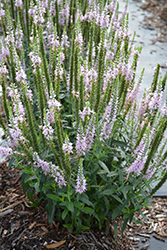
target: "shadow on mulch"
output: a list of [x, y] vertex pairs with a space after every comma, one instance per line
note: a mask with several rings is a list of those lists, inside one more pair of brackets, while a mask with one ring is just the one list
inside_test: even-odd
[[64, 250], [68, 249], [75, 250], [83, 249], [90, 250], [88, 249], [97, 250], [105, 249], [122, 250], [128, 250], [133, 249], [129, 239], [125, 236], [118, 236], [117, 242], [114, 242], [112, 229], [109, 234], [105, 236], [105, 229], [101, 230], [91, 230], [88, 232], [84, 232], [77, 235], [71, 233], [56, 221], [56, 217], [51, 225], [48, 224], [48, 216], [44, 209], [45, 203], [36, 208], [30, 208], [25, 205], [30, 202], [24, 195], [22, 191], [20, 174], [19, 173], [19, 169], [13, 169], [8, 173], [7, 168], [8, 162], [5, 162], [0, 165], [0, 229], [0, 250], [16, 250], [27, 249], [31, 250], [54, 249], [59, 249]]

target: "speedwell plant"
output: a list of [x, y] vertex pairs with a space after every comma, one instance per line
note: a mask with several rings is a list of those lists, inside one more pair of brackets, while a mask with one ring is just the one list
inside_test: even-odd
[[[0, 12], [3, 34], [1, 45], [1, 60], [0, 71], [5, 119], [0, 118], [1, 125], [5, 132], [8, 148], [0, 147], [1, 154], [10, 158], [9, 169], [12, 165], [21, 168], [22, 184], [23, 190], [31, 202], [31, 206], [38, 206], [42, 201], [46, 206], [50, 224], [54, 218], [72, 231], [79, 232], [92, 226], [109, 226], [110, 221], [122, 216], [124, 220], [122, 231], [127, 223], [132, 221], [135, 211], [140, 211], [141, 207], [147, 206], [150, 197], [160, 188], [167, 178], [166, 167], [166, 159], [167, 155], [166, 146], [167, 140], [163, 139], [167, 124], [167, 106], [162, 104], [162, 98], [165, 87], [167, 73], [163, 79], [159, 77], [160, 65], [156, 68], [151, 86], [144, 94], [140, 102], [136, 101], [140, 90], [144, 68], [138, 80], [134, 76], [141, 51], [141, 47], [134, 48], [134, 36], [131, 42], [129, 38], [127, 4], [123, 12], [119, 15], [119, 4], [117, 0], [70, 0], [38, 0], [11, 0], [2, 2]], [[158, 184], [152, 189], [150, 185], [155, 179], [159, 179]]]

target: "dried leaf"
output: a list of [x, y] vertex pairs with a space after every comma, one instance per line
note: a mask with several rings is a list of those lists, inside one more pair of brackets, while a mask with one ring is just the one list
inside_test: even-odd
[[52, 249], [58, 247], [62, 245], [67, 241], [65, 240], [63, 241], [62, 241], [48, 245], [46, 245], [44, 246], [48, 249]]

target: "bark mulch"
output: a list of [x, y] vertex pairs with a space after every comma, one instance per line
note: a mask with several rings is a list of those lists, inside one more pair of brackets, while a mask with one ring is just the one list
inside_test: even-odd
[[[147, 11], [145, 16], [144, 21], [142, 24], [143, 27], [147, 29], [154, 30], [156, 29], [157, 31], [157, 35], [153, 42], [154, 44], [156, 41], [163, 42], [167, 43], [167, 1], [165, 0], [146, 0], [140, 7], [145, 11]], [[148, 12], [151, 14], [147, 15], [147, 13]]]

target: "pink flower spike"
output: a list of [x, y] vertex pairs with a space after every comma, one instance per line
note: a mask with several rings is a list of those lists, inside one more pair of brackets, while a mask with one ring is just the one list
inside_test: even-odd
[[86, 180], [83, 174], [83, 163], [81, 158], [80, 161], [77, 177], [77, 185], [75, 187], [76, 193], [80, 193], [81, 194], [85, 192], [86, 190]]

